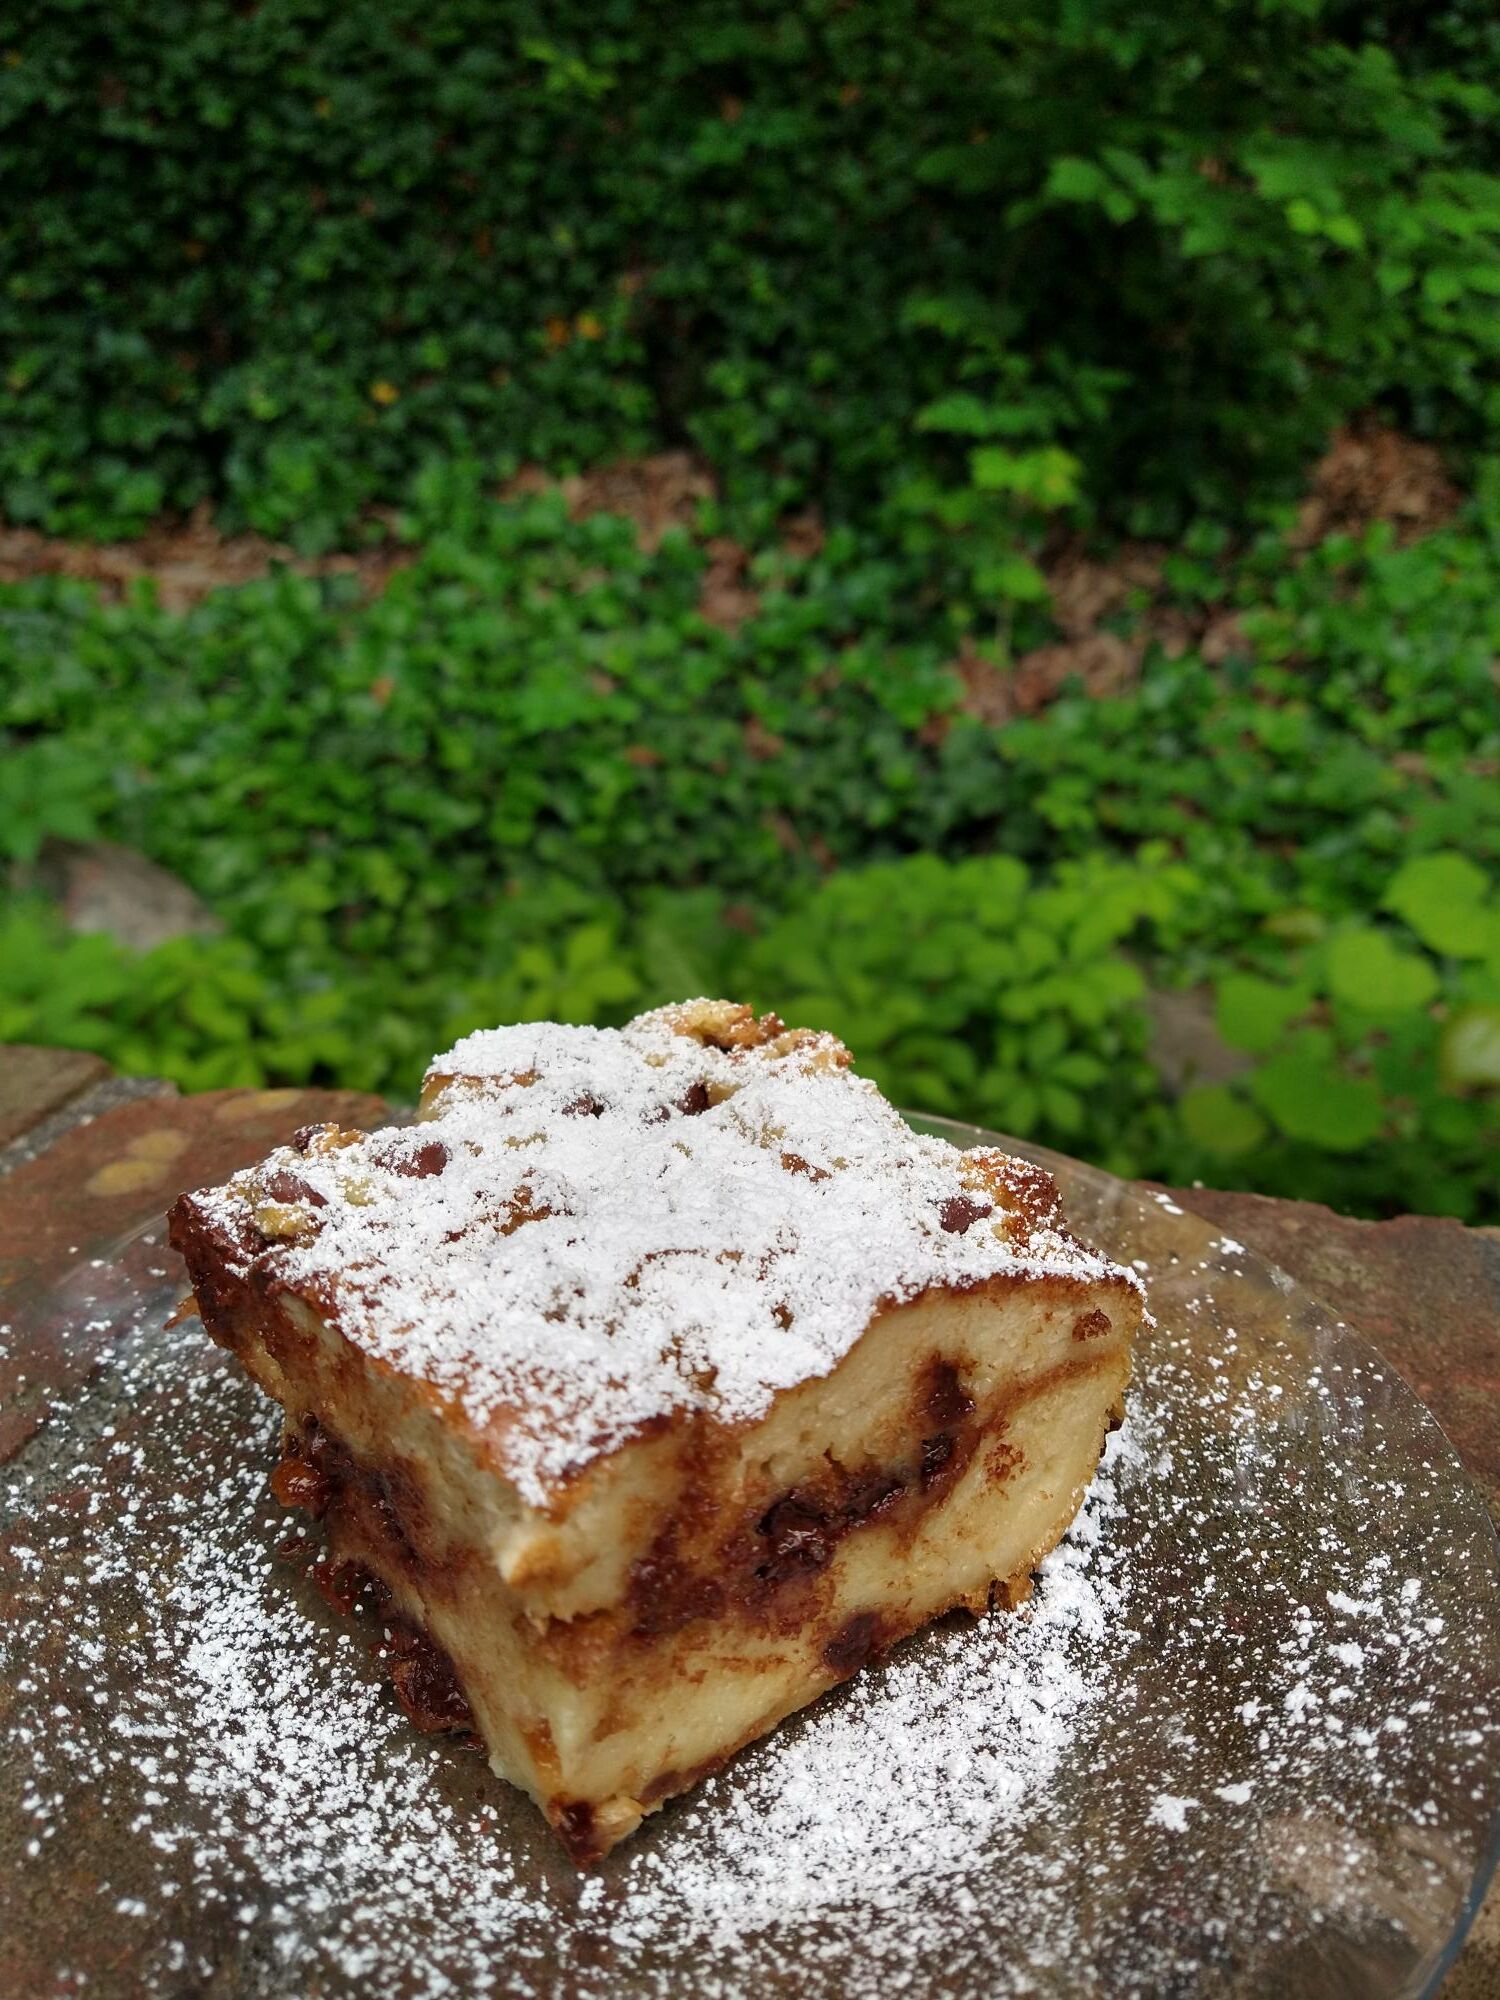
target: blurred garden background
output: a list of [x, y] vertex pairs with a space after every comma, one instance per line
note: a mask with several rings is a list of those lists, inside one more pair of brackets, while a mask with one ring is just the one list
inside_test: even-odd
[[1500, 1221], [1500, 25], [1492, 5], [1148, 0], [554, 0], [14, 0], [0, 60], [0, 1039], [78, 1046], [188, 1086], [328, 1080], [412, 1096], [427, 1054], [473, 1026], [542, 1015], [610, 1023], [666, 998], [721, 990], [837, 1030], [900, 1102], [1030, 1135], [1123, 1172], [1262, 1188], [1373, 1215], [1411, 1208]]

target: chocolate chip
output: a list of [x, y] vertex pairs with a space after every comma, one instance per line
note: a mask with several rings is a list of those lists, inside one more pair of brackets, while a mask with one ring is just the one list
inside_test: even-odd
[[975, 1404], [964, 1388], [956, 1367], [951, 1362], [935, 1359], [927, 1368], [924, 1375], [922, 1407], [927, 1417], [934, 1425], [945, 1426], [956, 1424], [974, 1411]]
[[683, 1095], [676, 1101], [677, 1109], [685, 1115], [698, 1115], [710, 1109], [710, 1098], [706, 1083], [700, 1080], [691, 1085]]
[[474, 1716], [448, 1656], [421, 1634], [412, 1634], [398, 1657], [389, 1661], [388, 1669], [397, 1697], [413, 1725], [422, 1732], [473, 1728]]
[[604, 1103], [592, 1093], [586, 1091], [563, 1107], [563, 1115], [598, 1117], [602, 1115], [605, 1109]]
[[282, 1168], [274, 1170], [261, 1181], [260, 1186], [264, 1196], [275, 1202], [291, 1204], [302, 1203], [318, 1208], [327, 1206], [327, 1198], [300, 1177]]
[[843, 1504], [842, 1513], [844, 1520], [852, 1526], [857, 1525], [882, 1513], [902, 1497], [905, 1491], [904, 1482], [892, 1476], [876, 1474], [864, 1479], [854, 1486]]
[[309, 1150], [313, 1141], [329, 1128], [324, 1124], [310, 1124], [299, 1128], [292, 1134], [289, 1144], [297, 1151], [305, 1155]]
[[589, 1801], [571, 1801], [559, 1808], [555, 1824], [560, 1838], [570, 1854], [576, 1859], [593, 1859], [597, 1852], [597, 1836], [595, 1830], [594, 1808]]
[[977, 1220], [993, 1213], [993, 1205], [977, 1201], [966, 1195], [948, 1197], [942, 1205], [939, 1215], [940, 1225], [945, 1232], [962, 1234]]
[[1107, 1314], [1097, 1308], [1080, 1315], [1075, 1321], [1072, 1328], [1072, 1339], [1082, 1342], [1095, 1338], [1107, 1337], [1112, 1331], [1112, 1323]]
[[699, 1617], [712, 1616], [723, 1607], [723, 1586], [714, 1578], [697, 1573], [676, 1555], [673, 1530], [667, 1529], [648, 1552], [631, 1566], [628, 1597], [634, 1615], [633, 1632], [646, 1636], [658, 1636], [676, 1631]]
[[431, 1139], [414, 1147], [392, 1145], [376, 1156], [377, 1163], [396, 1175], [417, 1179], [435, 1177], [443, 1172], [451, 1156], [445, 1142]]
[[927, 1491], [941, 1475], [954, 1455], [955, 1441], [951, 1434], [943, 1433], [922, 1440], [920, 1480], [923, 1491]]
[[311, 1573], [312, 1581], [328, 1602], [345, 1615], [353, 1614], [366, 1588], [368, 1573], [361, 1564], [351, 1558], [320, 1561], [313, 1566]]
[[790, 1494], [770, 1508], [757, 1525], [757, 1531], [769, 1544], [767, 1559], [757, 1567], [756, 1576], [773, 1587], [800, 1573], [810, 1573], [824, 1567], [832, 1556], [836, 1535], [831, 1530], [825, 1513]]
[[856, 1614], [845, 1622], [823, 1648], [822, 1657], [829, 1669], [843, 1678], [851, 1675], [863, 1667], [878, 1649], [880, 1634], [880, 1621], [877, 1614], [868, 1611]]

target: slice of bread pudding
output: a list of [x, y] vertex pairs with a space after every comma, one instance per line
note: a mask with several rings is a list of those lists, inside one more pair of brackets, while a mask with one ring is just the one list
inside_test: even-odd
[[396, 1632], [392, 1673], [418, 1720], [478, 1730], [496, 1771], [530, 1792], [577, 1860], [597, 1858], [658, 1805], [939, 1612], [1015, 1598], [1073, 1518], [1125, 1389], [1143, 1299], [1138, 1281], [1067, 1234], [1052, 1178], [1021, 1160], [915, 1135], [835, 1040], [722, 1001], [695, 1001], [643, 1016], [618, 1032], [535, 1023], [471, 1035], [430, 1069], [416, 1125], [368, 1134], [315, 1127], [223, 1187], [182, 1196], [170, 1218], [204, 1322], [287, 1413], [277, 1493], [326, 1519], [335, 1557], [370, 1573]]

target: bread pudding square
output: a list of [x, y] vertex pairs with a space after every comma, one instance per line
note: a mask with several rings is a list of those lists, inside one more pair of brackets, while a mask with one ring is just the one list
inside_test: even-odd
[[398, 1635], [392, 1673], [417, 1720], [478, 1731], [496, 1772], [529, 1791], [576, 1860], [597, 1859], [659, 1805], [939, 1613], [1023, 1597], [1032, 1571], [1069, 1526], [1121, 1405], [1144, 1300], [1138, 1280], [1070, 1237], [1049, 1175], [995, 1150], [965, 1151], [913, 1132], [833, 1038], [726, 1001], [697, 1000], [644, 1015], [618, 1031], [535, 1023], [471, 1034], [429, 1069], [416, 1124], [366, 1134], [315, 1126], [224, 1186], [180, 1197], [170, 1219], [204, 1323], [286, 1412], [277, 1495], [324, 1518], [334, 1560], [372, 1578]]

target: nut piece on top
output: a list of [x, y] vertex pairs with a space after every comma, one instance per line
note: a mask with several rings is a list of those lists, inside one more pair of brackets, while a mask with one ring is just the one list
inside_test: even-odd
[[1138, 1281], [1068, 1235], [1050, 1176], [994, 1150], [965, 1151], [912, 1132], [835, 1039], [725, 1001], [696, 1000], [642, 1016], [619, 1031], [531, 1023], [470, 1035], [429, 1069], [417, 1124], [366, 1135], [317, 1126], [224, 1186], [181, 1197], [170, 1218], [204, 1322], [287, 1413], [277, 1495], [322, 1517], [344, 1576], [368, 1575], [401, 1635], [392, 1676], [416, 1721], [479, 1731], [496, 1771], [528, 1790], [577, 1860], [599, 1857], [655, 1807], [939, 1612], [1024, 1596], [1031, 1572], [1071, 1522], [1122, 1398], [1143, 1301]]

